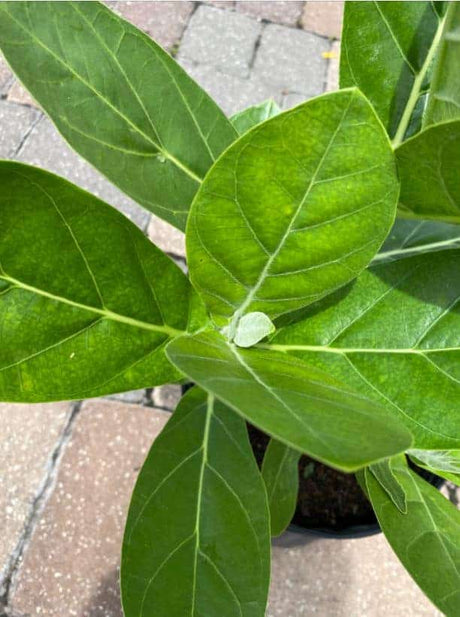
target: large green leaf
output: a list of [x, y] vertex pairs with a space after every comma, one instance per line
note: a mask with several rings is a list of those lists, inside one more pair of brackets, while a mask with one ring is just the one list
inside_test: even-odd
[[398, 1], [390, 2], [370, 2], [350, 1], [345, 4], [340, 71], [340, 87], [358, 86], [372, 103], [391, 137], [400, 144], [408, 130], [411, 134], [419, 129], [424, 105], [424, 96], [429, 86], [429, 72], [441, 38], [443, 21], [435, 6], [443, 3]]
[[460, 80], [458, 68], [460, 61], [460, 4], [456, 2], [449, 2], [446, 14], [445, 25], [433, 74], [429, 97], [424, 119], [424, 125], [434, 124], [448, 120], [460, 118]]
[[211, 397], [194, 387], [182, 400], [164, 430], [154, 443], [141, 472], [134, 491], [128, 517], [123, 546], [121, 577], [123, 605], [126, 617], [263, 617], [268, 593], [270, 554], [269, 517], [265, 489], [251, 450], [244, 421]]
[[410, 434], [392, 414], [385, 413], [383, 408], [358, 395], [324, 372], [288, 355], [253, 348], [246, 350], [229, 343], [215, 330], [175, 339], [167, 348], [167, 355], [180, 370], [201, 386], [211, 392], [256, 426], [275, 437], [285, 444], [340, 469], [351, 471], [382, 458], [406, 450], [412, 440]]
[[23, 83], [49, 115], [71, 146], [137, 202], [178, 227], [184, 230], [189, 206], [205, 174], [215, 159], [236, 137], [236, 132], [223, 113], [199, 86], [193, 82], [171, 57], [145, 34], [97, 2], [0, 2], [0, 46], [8, 62]]
[[430, 127], [407, 141], [396, 149], [396, 155], [399, 175], [401, 180], [400, 206], [402, 207], [402, 216], [419, 216], [423, 218], [433, 218], [450, 222], [460, 222], [460, 184], [458, 180], [460, 165], [460, 121], [453, 121]]
[[284, 531], [291, 521], [296, 508], [299, 484], [299, 477], [298, 464], [301, 453], [274, 439], [271, 439], [264, 456], [262, 468], [262, 475], [266, 486], [270, 513], [271, 536], [278, 536]]
[[417, 448], [448, 449], [460, 447], [460, 314], [459, 310], [460, 288], [460, 250], [446, 250], [375, 265], [360, 275], [354, 284], [303, 312], [300, 320], [279, 330], [268, 347], [293, 354], [331, 374], [367, 397], [380, 402], [399, 414], [414, 435]]
[[233, 315], [233, 330], [245, 312], [261, 311], [273, 317], [311, 303], [354, 278], [368, 263], [380, 247], [393, 222], [399, 186], [395, 171], [394, 157], [387, 137], [367, 100], [355, 88], [321, 96], [268, 120], [242, 137], [226, 151], [209, 172], [193, 203], [187, 229], [187, 251], [191, 278], [217, 319], [224, 322]]
[[252, 106], [232, 116], [230, 120], [240, 136], [250, 129], [264, 121], [279, 114], [281, 111], [277, 104], [271, 99], [270, 99], [257, 105]]
[[409, 469], [403, 457], [399, 457], [398, 465], [393, 467], [397, 479], [406, 492], [407, 500], [407, 513], [403, 514], [397, 509], [388, 496], [368, 470], [365, 474], [368, 493], [380, 524], [385, 535], [396, 554], [411, 575], [424, 592], [439, 609], [448, 617], [457, 617], [460, 613], [460, 512], [434, 488]]
[[392, 260], [423, 253], [451, 249], [460, 248], [460, 225], [445, 223], [437, 221], [418, 219], [407, 219], [397, 218], [380, 252], [374, 257], [373, 264], [383, 260]]
[[140, 230], [116, 210], [61, 178], [35, 168], [12, 162], [0, 162], [0, 400], [33, 402], [87, 397], [145, 387], [178, 379], [180, 375], [168, 361], [164, 353], [165, 344], [173, 337], [200, 324], [200, 304], [187, 279], [176, 265], [147, 239]]

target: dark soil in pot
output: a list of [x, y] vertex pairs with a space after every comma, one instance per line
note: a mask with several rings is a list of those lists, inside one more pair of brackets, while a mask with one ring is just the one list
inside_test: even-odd
[[[328, 530], [332, 532], [340, 532], [355, 526], [375, 526], [377, 522], [370, 504], [355, 478], [354, 474], [348, 474], [342, 473], [311, 459], [303, 454], [299, 462], [299, 491], [296, 511], [292, 523], [305, 529]], [[254, 427], [248, 426], [250, 440], [257, 462], [261, 466], [264, 454], [269, 441], [269, 437]]]
[[[299, 491], [296, 510], [291, 525], [302, 528], [306, 530], [339, 537], [362, 536], [378, 532], [379, 528], [376, 517], [368, 500], [358, 483], [354, 474], [346, 474], [335, 470], [302, 454], [299, 463]], [[257, 462], [260, 468], [270, 438], [263, 432], [248, 424], [249, 437]], [[409, 460], [409, 465], [424, 479], [439, 488], [443, 481], [437, 476], [415, 466]]]

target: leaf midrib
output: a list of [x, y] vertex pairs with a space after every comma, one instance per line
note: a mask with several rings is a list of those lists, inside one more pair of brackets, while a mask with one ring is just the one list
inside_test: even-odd
[[46, 291], [25, 283], [15, 278], [9, 276], [4, 273], [0, 275], [0, 280], [4, 280], [12, 286], [7, 289], [16, 288], [22, 289], [56, 302], [61, 303], [92, 313], [99, 315], [107, 319], [145, 330], [162, 333], [172, 337], [176, 337], [185, 333], [185, 330], [179, 330], [165, 324], [161, 325], [153, 324], [129, 317], [104, 308], [100, 308], [80, 303], [64, 297]]
[[89, 82], [86, 80], [68, 64], [56, 54], [6, 9], [5, 10], [8, 15], [35, 43], [41, 47], [58, 62], [63, 66], [89, 89], [140, 135], [147, 141], [155, 147], [159, 153], [169, 160], [197, 183], [201, 184], [203, 179], [194, 172], [185, 164], [168, 151], [164, 149], [161, 145], [156, 143], [150, 136], [141, 129], [127, 116], [116, 107], [100, 92]]
[[275, 344], [265, 343], [254, 346], [261, 349], [272, 350], [283, 352], [296, 351], [319, 352], [331, 353], [343, 355], [356, 353], [379, 354], [410, 354], [424, 356], [432, 353], [436, 353], [456, 351], [460, 351], [460, 347], [429, 348], [423, 349], [410, 347], [404, 348], [380, 348], [358, 347], [332, 347], [325, 345], [281, 344]]
[[321, 158], [319, 161], [307, 187], [304, 195], [300, 202], [276, 248], [270, 255], [256, 282], [250, 289], [246, 297], [238, 309], [234, 313], [230, 326], [229, 339], [233, 340], [239, 320], [255, 298], [259, 290], [267, 277], [271, 267], [278, 256], [291, 232], [296, 221], [309, 196], [317, 177], [341, 127], [354, 99], [354, 93], [351, 91], [348, 103], [343, 112], [341, 118], [332, 134]]

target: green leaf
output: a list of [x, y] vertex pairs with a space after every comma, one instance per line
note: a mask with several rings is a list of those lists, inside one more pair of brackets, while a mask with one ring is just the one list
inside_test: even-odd
[[205, 389], [211, 392], [253, 424], [292, 448], [302, 451], [336, 468], [351, 471], [370, 463], [407, 449], [412, 441], [409, 433], [392, 414], [385, 413], [383, 408], [356, 394], [325, 373], [287, 355], [254, 348], [245, 350], [229, 343], [215, 330], [175, 339], [167, 348], [167, 355], [180, 370]]
[[185, 228], [189, 206], [205, 174], [216, 158], [236, 138], [236, 132], [223, 113], [207, 95], [177, 64], [172, 58], [145, 34], [97, 2], [0, 2], [0, 46], [6, 59], [22, 82], [49, 115], [69, 144], [127, 194], [143, 206], [181, 229]]
[[201, 304], [181, 270], [146, 238], [140, 230], [116, 210], [61, 178], [36, 168], [4, 160], [0, 165], [0, 364], [0, 401], [32, 402], [83, 398], [145, 387], [177, 380], [181, 377], [164, 355], [165, 346], [174, 336], [201, 326], [204, 320]]
[[403, 208], [402, 215], [414, 215], [424, 218], [433, 218], [447, 222], [460, 222], [460, 185], [458, 181], [458, 172], [460, 164], [460, 121], [453, 121], [431, 127], [407, 141], [396, 149], [396, 155], [401, 184], [400, 204]]
[[265, 489], [251, 450], [244, 421], [223, 405], [194, 387], [182, 400], [160, 436], [156, 439], [140, 473], [133, 495], [124, 536], [121, 573], [122, 598], [125, 616], [185, 617], [218, 615], [222, 617], [263, 617], [267, 598], [270, 568], [269, 517]]
[[446, 14], [445, 24], [435, 66], [433, 72], [431, 87], [424, 119], [424, 125], [436, 124], [448, 120], [460, 118], [460, 79], [458, 69], [460, 58], [460, 5], [456, 2], [449, 2]]
[[279, 114], [281, 110], [272, 98], [257, 105], [252, 106], [232, 116], [230, 120], [239, 135], [242, 135], [255, 126], [266, 120]]
[[263, 460], [262, 474], [266, 487], [270, 512], [271, 536], [278, 536], [282, 534], [291, 521], [296, 507], [299, 484], [298, 464], [301, 453], [271, 438]]
[[365, 473], [367, 486], [371, 501], [379, 522], [385, 535], [396, 554], [416, 582], [435, 605], [448, 617], [455, 617], [460, 614], [460, 512], [433, 487], [428, 484], [409, 469], [403, 457], [399, 457], [399, 461], [393, 468], [399, 483], [403, 486], [407, 496], [407, 513], [403, 514], [397, 509], [386, 493], [367, 469]]
[[369, 469], [372, 474], [379, 483], [393, 503], [398, 509], [403, 514], [407, 513], [407, 500], [403, 485], [399, 482], [393, 468], [396, 460], [388, 458], [378, 462], [370, 466]]
[[262, 340], [264, 338], [273, 333], [275, 329], [273, 322], [264, 313], [258, 312], [253, 312], [245, 315], [241, 318], [236, 329], [234, 343], [240, 347], [250, 347]]
[[460, 226], [431, 220], [409, 219], [398, 218], [388, 236], [381, 250], [374, 258], [373, 264], [384, 260], [393, 260], [422, 253], [459, 248], [460, 246]]
[[413, 461], [419, 466], [456, 484], [460, 485], [460, 450], [426, 450], [412, 449], [407, 452]]
[[411, 134], [419, 130], [424, 103], [424, 96], [429, 86], [430, 69], [442, 34], [443, 20], [436, 10], [433, 2], [370, 2], [348, 1], [345, 5], [340, 68], [340, 87], [358, 86], [370, 100], [391, 137], [400, 144], [407, 132]]
[[460, 313], [458, 309], [460, 294], [460, 250], [446, 250], [375, 265], [360, 275], [354, 284], [304, 311], [298, 316], [298, 321], [279, 330], [267, 347], [294, 355], [327, 372], [366, 397], [379, 402], [398, 414], [415, 436], [415, 448], [432, 449], [460, 449], [460, 416], [457, 411], [460, 394]]
[[272, 318], [311, 303], [354, 278], [367, 264], [381, 246], [393, 222], [399, 186], [395, 171], [394, 156], [386, 135], [368, 102], [357, 90], [351, 89], [321, 96], [268, 120], [242, 137], [226, 151], [209, 172], [192, 206], [187, 229], [187, 251], [191, 278], [217, 320], [223, 323], [233, 316], [233, 332], [240, 317], [248, 312], [262, 311]]

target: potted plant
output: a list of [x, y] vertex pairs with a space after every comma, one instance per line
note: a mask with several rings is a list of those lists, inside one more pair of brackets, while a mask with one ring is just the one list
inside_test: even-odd
[[[268, 103], [229, 119], [165, 52], [148, 37], [97, 2], [1, 2], [0, 7], [0, 46], [10, 65], [73, 148], [137, 202], [186, 232], [189, 278], [119, 212], [75, 186], [43, 170], [10, 161], [0, 162], [0, 400], [36, 402], [88, 397], [188, 380], [198, 384], [186, 393], [145, 461], [133, 494], [123, 546], [121, 581], [125, 617], [264, 616], [269, 579], [270, 534], [279, 534], [289, 522], [295, 505], [299, 454], [357, 477], [393, 549], [423, 591], [448, 617], [460, 614], [460, 512], [408, 465], [409, 460], [458, 483], [460, 464], [460, 382], [458, 228], [460, 217], [460, 87], [458, 80], [460, 5], [434, 2], [350, 3], [346, 5], [341, 60], [341, 90], [317, 97], [281, 114]], [[246, 421], [271, 436], [260, 474], [251, 450]]]

